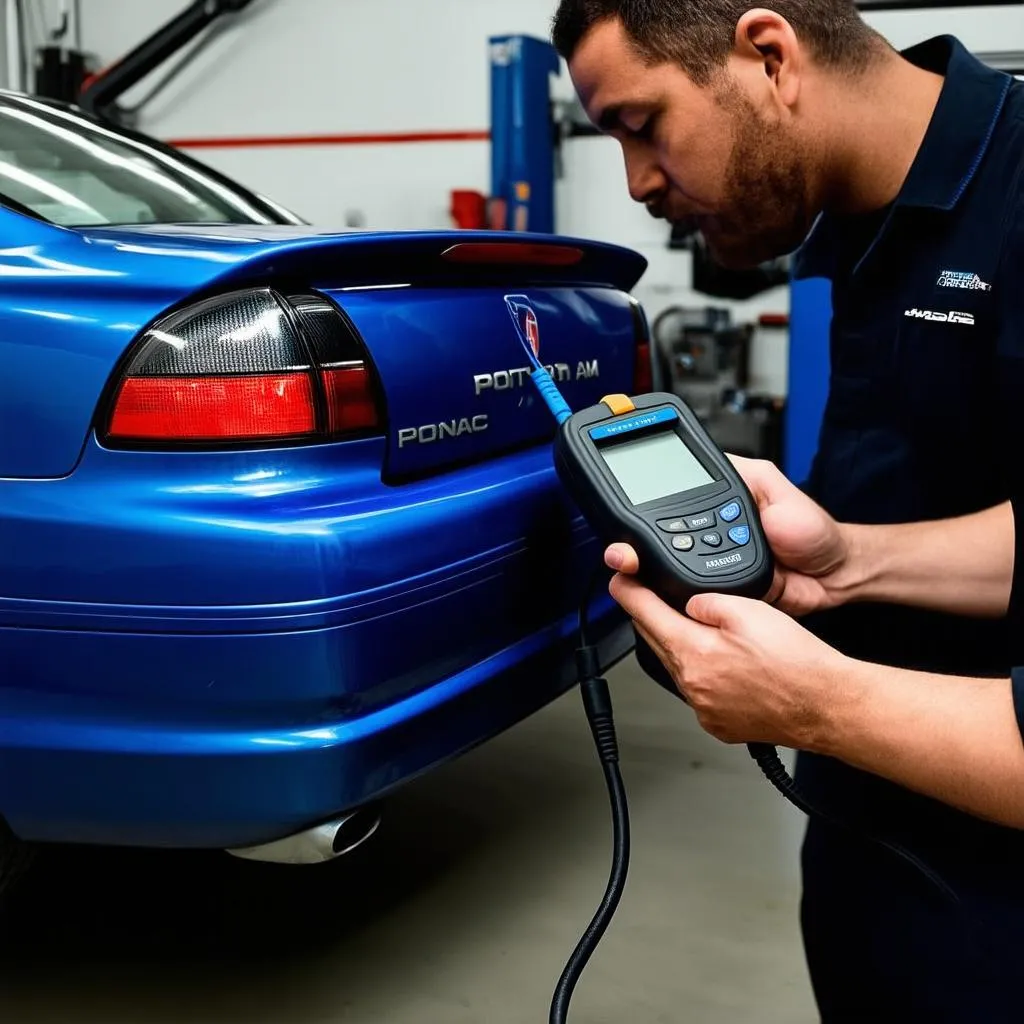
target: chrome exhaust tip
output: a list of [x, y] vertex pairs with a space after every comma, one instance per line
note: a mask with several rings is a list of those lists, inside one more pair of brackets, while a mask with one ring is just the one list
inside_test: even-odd
[[227, 849], [228, 854], [242, 859], [283, 864], [314, 864], [333, 860], [357, 849], [377, 831], [381, 821], [380, 808], [374, 804], [349, 811], [337, 818], [292, 835], [256, 846]]

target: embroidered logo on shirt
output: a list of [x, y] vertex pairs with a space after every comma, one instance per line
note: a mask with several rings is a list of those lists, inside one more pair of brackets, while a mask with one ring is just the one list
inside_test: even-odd
[[947, 270], [942, 270], [937, 282], [938, 287], [954, 288], [972, 290], [991, 291], [991, 284], [982, 281], [976, 273]]
[[915, 308], [905, 310], [905, 316], [933, 321], [974, 325], [976, 321], [972, 313], [956, 311], [940, 312]]

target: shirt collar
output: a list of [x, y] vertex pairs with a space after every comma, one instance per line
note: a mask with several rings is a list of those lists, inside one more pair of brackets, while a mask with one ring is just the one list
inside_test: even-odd
[[944, 81], [936, 107], [921, 145], [896, 201], [896, 205], [948, 210], [953, 209], [974, 175], [986, 152], [1012, 80], [1011, 76], [988, 67], [967, 51], [956, 38], [945, 34], [902, 51], [904, 58], [925, 69], [944, 75]]
[[[954, 209], [977, 170], [986, 152], [1013, 78], [986, 66], [974, 56], [952, 35], [935, 37], [901, 52], [903, 58], [945, 77], [936, 106], [921, 144], [901, 189], [892, 205], [897, 208], [922, 208], [943, 211]], [[835, 219], [823, 213], [819, 216], [804, 242], [794, 255], [792, 275], [795, 279], [820, 275], [832, 276], [835, 269]]]

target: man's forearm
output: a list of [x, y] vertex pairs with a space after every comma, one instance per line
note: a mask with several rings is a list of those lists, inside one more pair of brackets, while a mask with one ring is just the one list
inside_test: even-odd
[[872, 601], [911, 605], [967, 616], [1000, 617], [1007, 612], [1014, 565], [1014, 517], [1010, 502], [961, 518], [919, 523], [876, 526], [842, 525], [850, 551], [847, 567], [836, 581], [841, 601]]
[[834, 693], [838, 696], [825, 714], [823, 730], [811, 748], [974, 815], [1010, 827], [1024, 829], [1024, 744], [1016, 717], [1009, 679], [977, 679], [920, 673], [849, 660], [838, 670]]

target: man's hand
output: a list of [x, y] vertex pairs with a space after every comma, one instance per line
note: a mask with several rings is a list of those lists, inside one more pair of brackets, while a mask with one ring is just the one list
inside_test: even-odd
[[618, 573], [611, 582], [610, 593], [634, 621], [637, 629], [664, 665], [707, 733], [727, 743], [763, 742], [807, 750], [822, 750], [828, 745], [831, 715], [858, 698], [859, 689], [848, 681], [848, 660], [780, 611], [758, 601], [719, 594], [702, 594], [688, 602], [685, 618], [634, 579]]
[[[729, 456], [756, 501], [767, 540], [776, 557], [776, 571], [772, 586], [765, 600], [792, 615], [799, 616], [841, 604], [852, 581], [853, 562], [850, 538], [846, 530], [818, 505], [795, 486], [769, 461]], [[613, 544], [606, 553], [607, 566], [625, 574], [637, 574], [639, 567], [636, 552], [626, 544]]]
[[682, 616], [631, 577], [617, 574], [609, 590], [634, 621], [638, 631], [661, 660], [707, 732], [726, 743], [766, 743], [825, 754], [984, 819], [1024, 830], [1024, 753], [1009, 679], [965, 678], [910, 671], [849, 659], [821, 642], [791, 618], [761, 602], [713, 593], [692, 598]]

